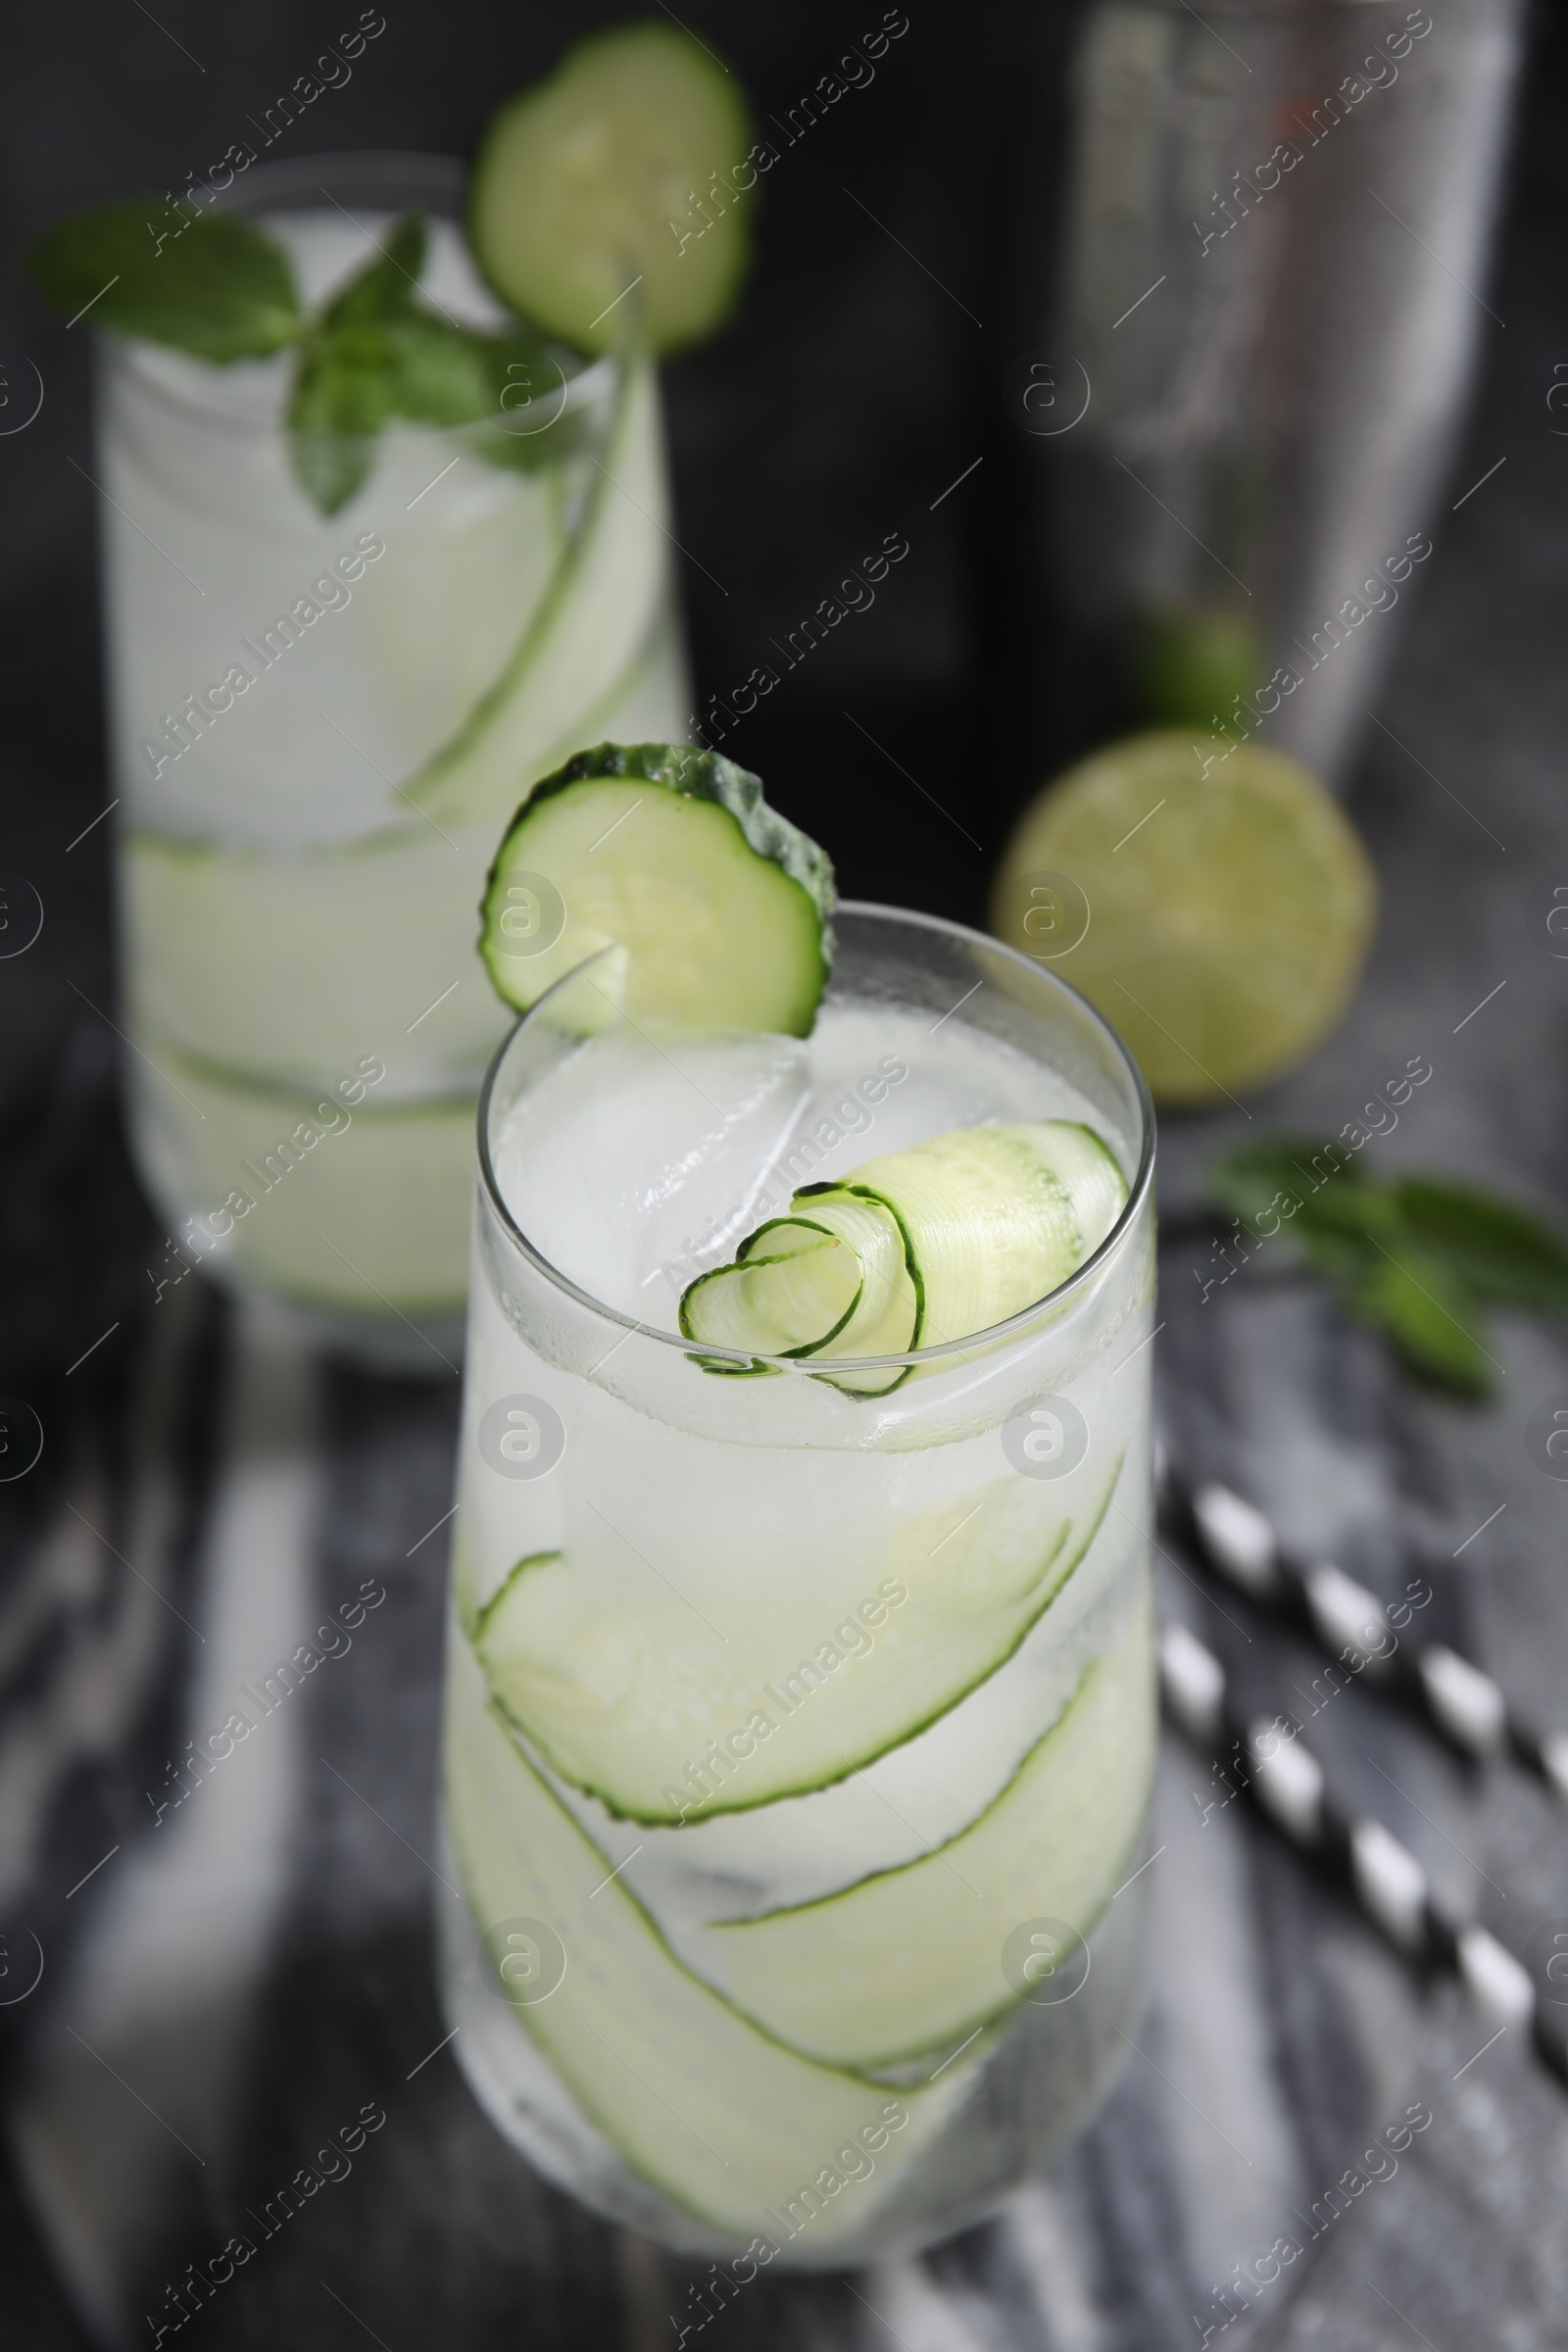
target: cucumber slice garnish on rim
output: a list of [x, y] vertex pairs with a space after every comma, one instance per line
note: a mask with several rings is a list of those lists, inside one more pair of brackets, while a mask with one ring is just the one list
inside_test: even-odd
[[499, 995], [521, 1011], [591, 956], [612, 946], [621, 952], [603, 987], [629, 1021], [696, 1029], [744, 1028], [800, 1036], [808, 1033], [829, 972], [832, 866], [817, 846], [764, 804], [759, 779], [719, 756], [667, 745], [605, 746], [579, 754], [534, 789], [503, 840], [483, 899], [480, 950]]
[[[899, 1354], [981, 1332], [1051, 1295], [1108, 1235], [1127, 1199], [1126, 1180], [1104, 1143], [1080, 1122], [1045, 1121], [978, 1126], [947, 1134], [867, 1163], [836, 1184], [807, 1187], [794, 1194], [791, 1216], [771, 1221], [742, 1243], [735, 1261], [697, 1278], [680, 1300], [681, 1333], [700, 1343], [764, 1355], [830, 1358]], [[907, 1375], [905, 1367], [882, 1373], [834, 1377], [850, 1394], [882, 1395]]]
[[510, 306], [575, 348], [598, 353], [614, 342], [625, 311], [637, 302], [645, 331], [656, 352], [671, 351], [710, 334], [730, 311], [749, 261], [748, 198], [731, 183], [753, 143], [753, 126], [738, 83], [711, 52], [673, 25], [646, 23], [612, 28], [577, 43], [548, 79], [521, 92], [496, 112], [482, 137], [469, 179], [467, 225], [470, 244], [490, 283]]

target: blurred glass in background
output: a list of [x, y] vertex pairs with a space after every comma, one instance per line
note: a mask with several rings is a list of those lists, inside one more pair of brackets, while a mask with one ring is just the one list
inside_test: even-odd
[[1074, 138], [1061, 318], [1054, 340], [1063, 402], [1089, 401], [1080, 427], [1056, 441], [1054, 540], [1064, 592], [1113, 662], [1130, 714], [1262, 735], [1332, 782], [1340, 779], [1395, 636], [1393, 623], [1462, 483], [1444, 489], [1478, 331], [1488, 323], [1485, 271], [1520, 36], [1521, 0], [1362, 0], [1344, 6], [1313, 0], [1214, 0], [1200, 14], [1181, 0], [1097, 0], [1082, 25], [1074, 71]]

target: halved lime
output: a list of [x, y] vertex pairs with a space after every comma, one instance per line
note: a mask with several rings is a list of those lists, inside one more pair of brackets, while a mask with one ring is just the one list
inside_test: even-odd
[[[1158, 1102], [1200, 1104], [1272, 1080], [1303, 1056], [1337, 1024], [1354, 992], [1375, 922], [1376, 878], [1360, 839], [1327, 791], [1298, 762], [1250, 743], [1237, 745], [1181, 729], [1140, 735], [1108, 747], [1068, 771], [1032, 804], [1009, 845], [992, 901], [992, 929], [1079, 987], [1128, 1040]], [[1040, 914], [1068, 903], [1065, 880], [1088, 902], [1068, 930]]]
[[519, 93], [497, 110], [482, 137], [469, 181], [467, 227], [470, 244], [491, 284], [512, 308], [575, 348], [598, 353], [613, 343], [628, 303], [639, 304], [645, 332], [657, 352], [669, 352], [710, 333], [731, 308], [750, 258], [748, 167], [754, 131], [739, 82], [710, 50], [672, 24], [643, 23], [612, 28], [576, 44], [549, 78]]

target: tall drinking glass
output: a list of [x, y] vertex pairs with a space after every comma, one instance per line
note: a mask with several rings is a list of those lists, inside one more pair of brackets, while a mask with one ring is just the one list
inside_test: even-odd
[[[873, 906], [841, 907], [834, 976], [811, 1038], [635, 1036], [605, 1028], [591, 967], [564, 981], [520, 1021], [493, 1063], [483, 1099], [446, 1699], [443, 1980], [455, 2052], [493, 2121], [545, 2172], [615, 2221], [719, 2262], [731, 2295], [763, 2266], [833, 2267], [934, 2238], [985, 2213], [1078, 2132], [1105, 2091], [1140, 2003], [1144, 1840], [1156, 1727], [1149, 1582], [1152, 1118], [1137, 1066], [1093, 1008], [1041, 966], [957, 925]], [[1060, 1290], [992, 1331], [866, 1367], [695, 1351], [677, 1333], [678, 1292], [800, 1186], [955, 1127], [997, 1116], [1083, 1118], [1118, 1158], [1130, 1197], [1107, 1239]]]
[[[373, 444], [364, 484], [334, 514], [321, 514], [295, 477], [284, 424], [287, 360], [215, 368], [148, 343], [113, 342], [104, 370], [100, 424], [111, 717], [130, 1121], [138, 1164], [181, 1250], [225, 1278], [296, 1300], [322, 1334], [378, 1357], [430, 1362], [422, 1341], [458, 1332], [466, 1277], [471, 1125], [479, 1081], [507, 1023], [474, 954], [477, 901], [499, 832], [529, 784], [584, 742], [677, 738], [685, 727], [686, 684], [668, 564], [667, 490], [655, 373], [635, 347], [587, 367], [563, 350], [532, 379], [507, 384], [493, 422], [443, 431], [395, 421]], [[288, 245], [308, 304], [366, 266], [378, 230], [411, 208], [432, 224], [422, 298], [463, 321], [497, 318], [457, 233], [462, 169], [441, 159], [367, 155], [253, 169], [227, 196]]]

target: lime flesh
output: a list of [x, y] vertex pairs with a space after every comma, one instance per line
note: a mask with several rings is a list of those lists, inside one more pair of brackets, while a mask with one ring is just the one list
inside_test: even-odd
[[[1204, 1103], [1266, 1084], [1307, 1054], [1340, 1020], [1354, 992], [1375, 923], [1378, 886], [1360, 839], [1331, 797], [1303, 766], [1270, 750], [1174, 729], [1129, 738], [1091, 757], [1058, 779], [1025, 812], [1006, 854], [992, 902], [992, 929], [1008, 943], [1039, 958], [1043, 935], [1051, 939], [1050, 966], [1087, 995], [1132, 1047], [1157, 1102], [1173, 1105]], [[1077, 909], [1067, 925], [1041, 918], [1047, 906]]]

